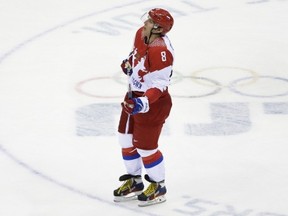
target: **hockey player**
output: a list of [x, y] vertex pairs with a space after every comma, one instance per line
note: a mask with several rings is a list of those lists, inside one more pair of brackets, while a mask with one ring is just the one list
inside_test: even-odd
[[[118, 179], [124, 183], [114, 191], [114, 201], [119, 202], [134, 199], [139, 199], [139, 206], [144, 206], [159, 203], [166, 201], [165, 173], [164, 160], [162, 153], [158, 148], [158, 140], [164, 123], [169, 115], [172, 105], [172, 103], [168, 88], [172, 74], [172, 68], [174, 56], [174, 52], [170, 42], [166, 34], [171, 30], [174, 22], [173, 18], [169, 12], [160, 8], [155, 8], [146, 13], [144, 24], [136, 33], [133, 49], [128, 58], [123, 61], [121, 65], [123, 72], [128, 76], [130, 89], [126, 95], [122, 104], [122, 110], [119, 122], [118, 130], [119, 140], [122, 150], [122, 155], [127, 173]], [[151, 184], [144, 190], [144, 185], [142, 181], [142, 164], [146, 171], [145, 179]]]

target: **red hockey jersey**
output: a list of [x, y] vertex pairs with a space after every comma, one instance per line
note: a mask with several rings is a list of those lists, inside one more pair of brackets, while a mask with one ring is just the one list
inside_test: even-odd
[[136, 33], [133, 50], [132, 51], [132, 66], [133, 72], [130, 77], [130, 81], [132, 91], [145, 92], [149, 89], [156, 88], [162, 92], [166, 90], [170, 84], [170, 79], [172, 75], [172, 69], [174, 57], [174, 51], [169, 39], [166, 35], [155, 39], [151, 44], [147, 45], [142, 34], [142, 26]]

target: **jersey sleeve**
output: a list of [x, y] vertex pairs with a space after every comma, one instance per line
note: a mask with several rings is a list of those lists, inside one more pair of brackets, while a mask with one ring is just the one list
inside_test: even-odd
[[157, 88], [151, 88], [147, 90], [144, 95], [145, 96], [148, 98], [149, 104], [151, 104], [158, 100], [161, 96], [162, 95], [162, 91]]

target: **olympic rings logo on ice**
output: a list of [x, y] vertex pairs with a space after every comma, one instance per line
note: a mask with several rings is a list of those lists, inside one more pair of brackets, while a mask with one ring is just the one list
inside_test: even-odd
[[[184, 75], [178, 71], [174, 71], [172, 78], [172, 84], [170, 88], [170, 92], [173, 97], [180, 98], [198, 98], [205, 97], [217, 94], [223, 89], [227, 89], [231, 92], [243, 96], [261, 98], [270, 98], [286, 96], [288, 95], [288, 79], [283, 77], [275, 76], [262, 76], [254, 71], [248, 69], [237, 67], [211, 67], [194, 71], [189, 75]], [[108, 76], [101, 76], [84, 80], [76, 84], [75, 88], [77, 92], [87, 96], [106, 99], [113, 98], [122, 98], [124, 93], [120, 94], [114, 94], [119, 91], [114, 87], [117, 85], [127, 85], [127, 80], [120, 71], [115, 75], [110, 77]], [[240, 72], [241, 77], [235, 79], [236, 74]], [[108, 87], [103, 91], [103, 84]], [[114, 84], [110, 82], [114, 80]], [[245, 75], [243, 78], [243, 72]]]

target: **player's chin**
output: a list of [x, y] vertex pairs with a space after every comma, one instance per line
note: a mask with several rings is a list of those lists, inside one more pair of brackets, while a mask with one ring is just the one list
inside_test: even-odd
[[148, 31], [146, 30], [148, 29], [143, 29], [142, 35], [145, 37], [149, 37], [150, 32]]

